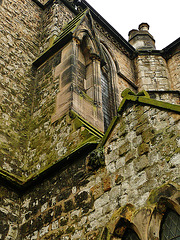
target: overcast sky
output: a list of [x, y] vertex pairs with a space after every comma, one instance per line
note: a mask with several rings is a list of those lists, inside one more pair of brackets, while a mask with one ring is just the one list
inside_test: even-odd
[[156, 41], [156, 49], [160, 50], [167, 46], [175, 40], [180, 37], [180, 0], [148, 0], [150, 1], [142, 0], [85, 0], [104, 18], [128, 41], [128, 32], [133, 29], [138, 29], [139, 24], [143, 22], [147, 22], [150, 26], [149, 32], [153, 35]]

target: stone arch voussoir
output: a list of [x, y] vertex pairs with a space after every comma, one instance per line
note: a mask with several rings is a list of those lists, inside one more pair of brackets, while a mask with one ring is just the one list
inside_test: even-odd
[[123, 228], [124, 224], [133, 229], [141, 240], [159, 240], [159, 235], [161, 224], [162, 219], [165, 212], [168, 207], [180, 214], [180, 186], [174, 183], [167, 183], [151, 191], [146, 203], [142, 208], [136, 209], [133, 204], [128, 204], [122, 207], [115, 211], [108, 223], [104, 228], [100, 237], [99, 240], [112, 240], [113, 236], [117, 235], [115, 230], [119, 230], [119, 239], [121, 239], [121, 235], [123, 235]]
[[180, 214], [180, 186], [174, 183], [168, 183], [152, 191], [148, 199], [147, 204], [150, 205], [153, 210], [151, 216], [151, 217], [148, 228], [148, 240], [158, 240], [161, 226], [161, 224], [165, 211], [166, 213], [167, 208], [169, 208]]

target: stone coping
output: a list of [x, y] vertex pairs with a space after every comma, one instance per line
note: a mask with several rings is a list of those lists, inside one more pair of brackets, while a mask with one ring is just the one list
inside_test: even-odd
[[92, 142], [88, 142], [83, 145], [82, 146], [63, 158], [62, 158], [56, 163], [49, 166], [48, 166], [39, 173], [30, 177], [26, 179], [21, 178], [16, 176], [1, 169], [0, 172], [0, 178], [1, 184], [2, 184], [10, 188], [15, 191], [19, 194], [23, 194], [28, 190], [33, 187], [37, 184], [39, 184], [43, 181], [51, 176], [58, 171], [62, 170], [66, 166], [72, 162], [73, 162], [78, 158], [80, 154], [87, 153], [93, 151], [97, 146], [97, 142], [95, 141], [90, 141]]

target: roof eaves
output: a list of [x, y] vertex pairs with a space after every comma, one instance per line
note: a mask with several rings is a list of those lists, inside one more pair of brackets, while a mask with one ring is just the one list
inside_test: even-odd
[[71, 21], [66, 25], [62, 31], [59, 36], [55, 41], [53, 45], [48, 49], [38, 58], [33, 62], [33, 64], [35, 67], [39, 67], [41, 65], [49, 58], [54, 54], [61, 48], [69, 41], [71, 40], [74, 32], [81, 23], [85, 17], [89, 10], [87, 8], [86, 10], [79, 14]]
[[49, 166], [45, 169], [36, 175], [34, 175], [27, 179], [19, 178], [10, 174], [9, 172], [0, 170], [0, 178], [1, 184], [12, 189], [21, 195], [31, 188], [32, 188], [42, 182], [55, 174], [63, 168], [72, 162], [73, 162], [79, 159], [79, 156], [83, 156], [85, 157], [98, 146], [98, 141], [90, 141], [88, 142], [87, 142], [79, 148], [75, 149], [75, 151], [73, 152], [61, 159], [60, 158], [58, 162]]
[[180, 45], [180, 37], [178, 38], [166, 47], [161, 50], [166, 51], [168, 51], [177, 46], [178, 46], [179, 43]]
[[41, 65], [49, 58], [52, 56], [58, 51], [68, 42], [72, 39], [72, 33], [70, 32], [65, 36], [55, 43], [52, 47], [48, 49], [38, 58], [33, 62], [33, 65], [38, 68]]
[[59, 36], [56, 40], [55, 43], [57, 42], [69, 33], [71, 32], [73, 34], [74, 32], [81, 23], [85, 17], [88, 11], [89, 11], [87, 8], [86, 10], [77, 15], [74, 19], [69, 22], [62, 30], [62, 31]]
[[172, 57], [172, 52], [179, 46], [180, 49], [180, 37], [178, 38], [166, 47], [162, 49], [162, 54], [164, 58], [168, 59]]
[[[119, 41], [122, 45], [129, 53], [131, 57], [134, 57], [136, 54], [136, 52], [133, 46], [128, 43], [128, 41], [127, 41], [104, 19], [91, 5], [84, 0], [82, 0], [82, 1], [78, 3], [83, 9], [89, 8], [91, 12], [93, 18], [99, 22], [101, 26], [102, 25], [117, 41]], [[75, 9], [75, 5], [72, 3], [66, 0], [61, 0], [70, 10], [76, 14], [78, 14], [78, 11]], [[49, 5], [53, 3], [53, 0], [49, 0], [45, 5], [41, 4], [38, 0], [32, 0], [35, 2], [43, 9], [44, 9], [49, 6]]]

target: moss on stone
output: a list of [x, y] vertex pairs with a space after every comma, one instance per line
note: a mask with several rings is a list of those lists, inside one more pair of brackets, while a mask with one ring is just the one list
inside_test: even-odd
[[155, 130], [152, 128], [147, 128], [149, 129], [144, 129], [146, 130], [142, 131], [142, 136], [143, 142], [148, 143], [154, 138]]
[[76, 116], [79, 120], [80, 121], [81, 121], [84, 127], [94, 135], [99, 137], [101, 138], [103, 137], [103, 133], [101, 132], [89, 123], [88, 122], [88, 121], [84, 119], [73, 111], [71, 109], [70, 113], [70, 117], [71, 115], [74, 119]]
[[[154, 99], [150, 99], [149, 94], [145, 91], [139, 92], [137, 95], [134, 93], [129, 89], [125, 89], [122, 93], [122, 97], [127, 100], [133, 101], [137, 101], [141, 103], [146, 104], [153, 106], [158, 107], [169, 110], [177, 112], [180, 112], [180, 105], [173, 104], [162, 101], [159, 101]], [[125, 102], [124, 100], [124, 102], [123, 105]], [[122, 109], [122, 104], [121, 107]]]
[[180, 112], [180, 105], [173, 104], [161, 101], [159, 101], [157, 100], [144, 97], [139, 97], [138, 100], [141, 103], [147, 104], [155, 107], [158, 107], [172, 111], [179, 112]]
[[83, 126], [82, 122], [76, 117], [73, 121], [72, 125], [73, 123], [73, 130], [75, 131], [79, 129], [79, 128]]
[[127, 141], [120, 147], [119, 151], [119, 155], [120, 157], [125, 155], [130, 149], [130, 143], [131, 142]]
[[102, 148], [98, 148], [96, 149], [90, 153], [88, 157], [87, 158], [87, 166], [92, 170], [96, 170], [101, 167], [106, 165], [105, 164], [104, 149]]
[[146, 203], [148, 207], [148, 205], [153, 205], [158, 203], [161, 198], [166, 197], [166, 198], [168, 197], [170, 198], [172, 196], [178, 191], [179, 187], [174, 184], [168, 183], [166, 183], [161, 186], [157, 188], [152, 190], [148, 199]]
[[75, 231], [75, 228], [76, 227], [70, 226], [66, 229], [66, 234], [72, 234], [72, 236]]
[[98, 146], [99, 149], [100, 147], [104, 146], [105, 143], [110, 134], [115, 126], [119, 118], [116, 116], [112, 119], [112, 120], [105, 134], [101, 140]]
[[[137, 113], [137, 119], [140, 123], [137, 127], [136, 131], [137, 135], [141, 134], [145, 131], [148, 126], [147, 118], [144, 114], [144, 111], [142, 105], [147, 105], [171, 111], [180, 112], [180, 105], [171, 104], [166, 102], [156, 100], [152, 99], [149, 98], [149, 94], [145, 91], [143, 91], [137, 94], [137, 95], [129, 89], [125, 89], [122, 93], [123, 100], [122, 100], [118, 109], [118, 115], [121, 115], [124, 109], [129, 105], [126, 104], [130, 103], [134, 104], [135, 107], [134, 111], [138, 112]], [[115, 116], [110, 124], [108, 129], [101, 141], [100, 146], [103, 146], [106, 142], [109, 136], [117, 123], [117, 120], [119, 116]], [[153, 141], [154, 138], [155, 141], [155, 137], [153, 138], [153, 133], [153, 129], [149, 137], [146, 137], [144, 133], [144, 138], [146, 138], [146, 142]]]
[[138, 148], [138, 152], [139, 156], [140, 156], [148, 152], [149, 150], [149, 145], [145, 143], [141, 143], [143, 144], [140, 144]]

